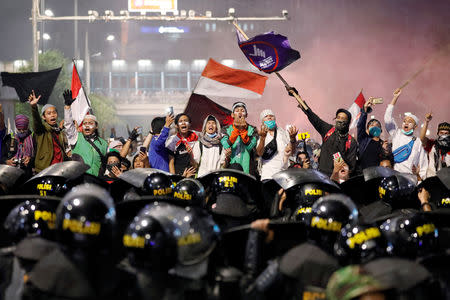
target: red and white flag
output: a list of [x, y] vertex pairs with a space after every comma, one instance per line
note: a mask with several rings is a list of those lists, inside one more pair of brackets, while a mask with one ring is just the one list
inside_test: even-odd
[[248, 71], [241, 70], [228, 67], [217, 62], [210, 58], [202, 73], [200, 78], [194, 90], [194, 93], [209, 96], [216, 96], [249, 99], [261, 98], [264, 91], [265, 85], [267, 80], [267, 76], [262, 75]]
[[357, 123], [361, 113], [360, 114], [361, 107], [362, 109], [366, 101], [361, 89], [361, 91], [357, 97], [348, 110], [351, 113], [352, 117], [352, 121], [350, 127], [350, 129], [356, 127]]
[[72, 96], [75, 100], [71, 106], [72, 116], [74, 120], [78, 123], [76, 124], [81, 125], [84, 117], [88, 112], [90, 108], [90, 103], [87, 96], [84, 92], [82, 85], [75, 63], [74, 62], [72, 76], [72, 81], [71, 86]]

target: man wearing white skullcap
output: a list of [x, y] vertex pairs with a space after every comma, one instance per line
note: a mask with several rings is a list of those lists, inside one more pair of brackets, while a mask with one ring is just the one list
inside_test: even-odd
[[72, 148], [72, 155], [76, 154], [77, 156], [82, 158], [85, 164], [89, 165], [90, 169], [86, 173], [96, 176], [99, 176], [99, 172], [106, 162], [105, 158], [108, 146], [107, 142], [98, 136], [98, 125], [97, 118], [91, 114], [86, 114], [83, 119], [82, 124], [82, 132], [78, 131], [72, 116], [71, 104], [76, 100], [72, 98], [72, 94], [70, 90], [66, 90], [63, 95], [65, 100], [64, 113], [64, 125], [69, 144]]
[[413, 134], [419, 123], [419, 119], [413, 113], [405, 113], [402, 125], [399, 129], [392, 116], [394, 107], [401, 93], [401, 89], [397, 89], [394, 93], [394, 96], [387, 108], [384, 116], [386, 129], [392, 139], [392, 150], [395, 164], [394, 169], [400, 172], [418, 174], [421, 179], [425, 179], [428, 166], [428, 159], [425, 151], [422, 146], [422, 142], [417, 138]]
[[260, 113], [261, 127], [259, 132], [260, 138], [256, 150], [257, 154], [261, 157], [261, 180], [267, 180], [271, 179], [273, 175], [288, 168], [289, 164], [288, 158], [292, 151], [296, 145], [296, 139], [297, 129], [293, 126], [289, 126], [289, 132], [285, 131], [284, 129], [277, 126], [275, 115], [271, 109], [265, 109]]

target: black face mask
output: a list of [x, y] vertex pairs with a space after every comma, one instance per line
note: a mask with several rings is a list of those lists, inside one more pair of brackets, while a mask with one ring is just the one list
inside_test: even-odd
[[440, 149], [448, 151], [450, 148], [450, 135], [441, 135], [443, 136], [439, 136], [437, 140], [437, 145]]
[[345, 121], [336, 121], [335, 127], [338, 132], [343, 133], [347, 133], [349, 129], [349, 122]]

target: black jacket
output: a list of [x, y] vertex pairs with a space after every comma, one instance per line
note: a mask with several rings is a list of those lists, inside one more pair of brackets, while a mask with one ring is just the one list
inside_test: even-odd
[[342, 136], [335, 132], [324, 141], [324, 139], [327, 134], [334, 126], [324, 121], [319, 117], [309, 108], [308, 110], [303, 110], [310, 122], [322, 137], [323, 142], [321, 148], [321, 153], [319, 159], [319, 171], [331, 176], [334, 166], [333, 154], [340, 152], [344, 161], [348, 164], [350, 172], [350, 177], [356, 172], [358, 145], [355, 139], [351, 137], [350, 149], [346, 150], [346, 143], [348, 140], [348, 135]]

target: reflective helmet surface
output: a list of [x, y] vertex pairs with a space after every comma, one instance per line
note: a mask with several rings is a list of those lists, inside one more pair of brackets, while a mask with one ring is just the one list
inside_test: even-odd
[[219, 236], [220, 230], [213, 220], [211, 216], [199, 210], [189, 207], [181, 207], [165, 203], [155, 203], [147, 206], [137, 215], [140, 217], [149, 216], [158, 221], [161, 225], [166, 233], [173, 238], [177, 246], [177, 262], [182, 265], [190, 265], [198, 263], [206, 259], [215, 247]]
[[34, 185], [34, 191], [37, 195], [44, 196], [57, 196], [61, 197], [65, 195], [69, 191], [70, 187], [66, 184], [66, 180], [62, 177], [56, 177], [51, 176], [47, 177], [44, 177], [37, 180]]
[[330, 194], [319, 199], [312, 206], [310, 215], [306, 219], [307, 223], [309, 226], [308, 235], [310, 239], [316, 242], [320, 246], [328, 250], [332, 250], [335, 242], [343, 227], [347, 224], [352, 224], [358, 221], [358, 211], [356, 206], [350, 198], [341, 194]]
[[177, 261], [177, 245], [175, 240], [172, 236], [165, 232], [160, 223], [152, 217], [144, 213], [139, 216], [136, 216], [126, 229], [122, 239], [123, 245], [127, 253], [130, 263], [135, 266], [152, 270], [167, 270], [173, 267]]
[[55, 220], [56, 218], [55, 211], [56, 209], [42, 200], [28, 200], [21, 203], [11, 210], [4, 223], [5, 229], [11, 238], [13, 242], [18, 242], [29, 235], [38, 235], [47, 239], [54, 239]]
[[311, 213], [311, 208], [313, 204], [325, 194], [325, 191], [321, 185], [313, 183], [305, 184], [287, 190], [287, 202], [292, 204], [288, 204], [288, 206], [292, 206], [292, 209], [294, 213], [294, 220], [305, 220], [307, 216]]
[[378, 193], [379, 199], [389, 204], [394, 208], [404, 208], [411, 207], [410, 205], [412, 201], [409, 201], [410, 197], [413, 192], [415, 188], [415, 182], [413, 181], [407, 176], [401, 174], [397, 174], [382, 179], [378, 189]]
[[172, 187], [173, 183], [169, 176], [166, 174], [158, 172], [155, 172], [149, 175], [148, 175], [144, 182], [142, 189], [145, 195], [154, 196], [168, 196], [172, 195]]
[[93, 184], [84, 184], [75, 187], [64, 197], [57, 210], [56, 215], [57, 241], [61, 244], [71, 249], [81, 249], [85, 251], [92, 251], [107, 250], [111, 248], [113, 243], [116, 229], [116, 216], [113, 201], [111, 197], [107, 191]]
[[205, 203], [205, 190], [202, 184], [197, 180], [189, 178], [185, 178], [177, 183], [173, 190], [173, 197], [181, 202], [191, 206], [198, 206], [202, 207]]
[[387, 242], [380, 229], [376, 224], [347, 224], [341, 231], [338, 239], [335, 245], [335, 251], [338, 257], [342, 258], [343, 261], [354, 264], [365, 263], [371, 260], [386, 255]]
[[437, 228], [429, 217], [419, 213], [415, 213], [391, 218], [385, 221], [380, 227], [389, 244], [387, 249], [389, 253], [398, 256], [412, 258], [420, 256], [429, 255], [436, 251], [438, 247], [438, 237], [439, 233]]

